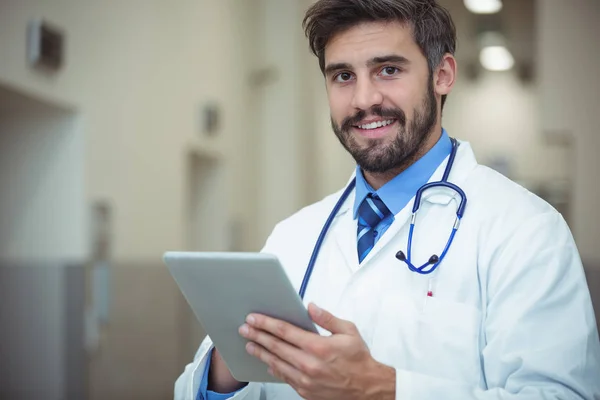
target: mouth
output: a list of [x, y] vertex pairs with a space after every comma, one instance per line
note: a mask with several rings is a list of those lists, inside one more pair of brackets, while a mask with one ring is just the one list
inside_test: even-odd
[[360, 135], [366, 138], [370, 138], [370, 139], [383, 137], [384, 136], [393, 130], [397, 122], [397, 119], [377, 119], [379, 120], [362, 121], [357, 124], [353, 125], [353, 129]]

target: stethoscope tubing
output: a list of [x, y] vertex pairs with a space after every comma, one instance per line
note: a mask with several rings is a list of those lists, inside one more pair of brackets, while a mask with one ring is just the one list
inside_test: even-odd
[[[395, 257], [406, 263], [410, 271], [424, 275], [431, 274], [439, 265], [445, 257], [451, 246], [465, 211], [467, 202], [467, 198], [463, 190], [455, 184], [448, 182], [449, 175], [453, 166], [459, 144], [456, 139], [451, 138], [452, 145], [452, 149], [441, 181], [428, 183], [422, 186], [416, 193], [413, 208], [407, 248], [407, 256], [400, 250]], [[414, 266], [411, 261], [412, 242], [417, 213], [420, 207], [422, 196], [425, 191], [435, 187], [441, 187], [448, 188], [456, 192], [462, 198], [456, 212], [456, 220], [446, 245], [440, 256], [433, 255], [426, 263], [419, 267]], [[329, 215], [321, 231], [313, 249], [299, 292], [300, 297], [303, 299], [311, 276], [315, 266], [317, 258], [326, 236], [335, 217], [356, 186], [356, 178], [353, 178], [340, 197]]]

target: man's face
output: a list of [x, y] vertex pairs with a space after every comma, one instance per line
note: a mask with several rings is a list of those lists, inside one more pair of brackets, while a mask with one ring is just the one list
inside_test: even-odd
[[410, 27], [397, 23], [368, 22], [360, 24], [333, 37], [325, 48], [325, 75], [333, 129], [342, 144], [365, 172], [382, 173], [407, 166], [419, 152], [437, 121], [437, 104], [427, 62], [413, 38]]

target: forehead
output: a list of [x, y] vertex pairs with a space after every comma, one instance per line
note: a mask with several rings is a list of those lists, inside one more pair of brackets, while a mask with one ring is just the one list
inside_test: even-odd
[[411, 60], [420, 56], [424, 59], [418, 46], [414, 40], [410, 24], [405, 24], [395, 21], [389, 22], [364, 22], [336, 34], [330, 39], [325, 48], [325, 63], [361, 63], [374, 57], [391, 54], [401, 55]]

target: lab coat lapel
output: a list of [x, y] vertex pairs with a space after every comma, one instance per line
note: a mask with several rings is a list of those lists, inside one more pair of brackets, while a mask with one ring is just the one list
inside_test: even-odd
[[342, 256], [346, 265], [347, 265], [353, 273], [359, 268], [357, 244], [357, 221], [353, 218], [351, 205], [353, 202], [354, 196], [352, 196], [352, 202], [347, 202], [347, 207], [339, 212], [335, 228], [335, 239], [338, 249]]
[[[339, 210], [335, 218], [331, 227], [331, 236], [336, 248], [332, 251], [339, 254], [334, 254], [331, 262], [343, 262], [349, 268], [351, 272], [355, 272], [358, 268], [357, 239], [357, 221], [353, 219], [353, 214], [352, 210], [355, 199], [355, 190], [353, 190]], [[355, 178], [354, 172], [345, 186], [349, 185]]]

